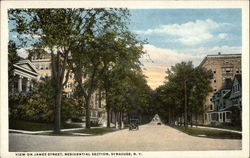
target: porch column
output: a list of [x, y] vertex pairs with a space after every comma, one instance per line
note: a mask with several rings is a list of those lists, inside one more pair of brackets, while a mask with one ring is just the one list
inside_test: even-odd
[[22, 81], [23, 77], [21, 76], [19, 76], [18, 81], [18, 92], [22, 92]]
[[227, 122], [227, 112], [225, 112], [225, 122]]
[[33, 90], [34, 86], [32, 82], [30, 82], [30, 86], [31, 84], [30, 88], [32, 89], [29, 90]]
[[30, 78], [27, 78], [26, 87], [26, 92], [29, 92], [30, 90]]

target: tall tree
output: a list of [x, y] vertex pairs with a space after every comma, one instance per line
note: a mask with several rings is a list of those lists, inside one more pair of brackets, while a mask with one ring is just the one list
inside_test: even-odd
[[[75, 74], [75, 78], [82, 93], [84, 98], [84, 105], [86, 109], [86, 128], [90, 128], [90, 100], [93, 93], [97, 88], [100, 88], [100, 80], [105, 81], [110, 80], [110, 76], [107, 76], [108, 72], [119, 63], [123, 62], [126, 63], [133, 61], [138, 61], [139, 57], [143, 53], [142, 48], [139, 42], [135, 38], [135, 37], [126, 27], [128, 15], [129, 15], [128, 10], [120, 9], [95, 9], [92, 13], [98, 15], [94, 20], [100, 20], [97, 26], [90, 27], [88, 33], [88, 37], [87, 39], [76, 44], [72, 52], [72, 58], [70, 64], [71, 68]], [[106, 92], [109, 86], [106, 81], [103, 88]], [[108, 97], [106, 98], [107, 102], [107, 111], [109, 111]]]
[[204, 100], [208, 93], [211, 91], [210, 82], [212, 78], [212, 73], [204, 68], [198, 67], [194, 68], [191, 62], [182, 62], [175, 65], [170, 68], [172, 69], [168, 69], [166, 78], [167, 80], [164, 85], [157, 89], [157, 95], [161, 104], [161, 108], [165, 112], [163, 112], [168, 118], [169, 123], [176, 119], [176, 117], [183, 118], [185, 127], [187, 127], [188, 121], [188, 117], [192, 123], [192, 117], [195, 113], [196, 123], [198, 115], [201, 115], [204, 110], [203, 103], [204, 105]]
[[[89, 29], [94, 25], [97, 26], [102, 23], [95, 18], [101, 18], [102, 16], [96, 14], [93, 9], [15, 9], [13, 10], [9, 10], [9, 18], [16, 26], [14, 30], [19, 33], [18, 37], [23, 45], [23, 46], [37, 48], [42, 49], [49, 52], [52, 64], [52, 80], [55, 91], [55, 105], [54, 110], [55, 114], [54, 123], [54, 132], [60, 132], [61, 114], [61, 108], [63, 87], [67, 82], [69, 74], [69, 70], [67, 73], [69, 57], [72, 50], [72, 47], [86, 40], [86, 39], [91, 40], [91, 35], [94, 30]], [[95, 30], [98, 30], [98, 27], [95, 27]], [[104, 18], [102, 21], [108, 20]]]

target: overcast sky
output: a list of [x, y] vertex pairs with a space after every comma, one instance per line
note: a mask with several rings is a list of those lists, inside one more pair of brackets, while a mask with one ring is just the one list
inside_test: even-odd
[[130, 10], [131, 18], [130, 28], [142, 40], [147, 39], [148, 43], [144, 47], [151, 59], [149, 61], [147, 56], [141, 59], [144, 66], [146, 68], [145, 73], [148, 77], [148, 83], [152, 88], [156, 88], [157, 86], [161, 85], [164, 80], [165, 75], [165, 70], [169, 67], [181, 61], [193, 61], [194, 66], [197, 66], [206, 55], [211, 54], [216, 54], [220, 51], [222, 54], [241, 53], [242, 37], [241, 33], [242, 29], [241, 24], [241, 9], [134, 9]]

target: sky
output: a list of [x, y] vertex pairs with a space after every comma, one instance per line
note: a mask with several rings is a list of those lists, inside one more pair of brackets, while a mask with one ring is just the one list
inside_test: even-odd
[[172, 66], [182, 61], [192, 61], [194, 66], [198, 66], [202, 60], [206, 55], [217, 54], [220, 52], [223, 54], [237, 54], [241, 53], [242, 41], [242, 28], [241, 9], [130, 9], [131, 18], [129, 29], [135, 33], [139, 39], [144, 40], [146, 39], [148, 43], [144, 45], [144, 50], [148, 53], [140, 59], [144, 66], [144, 74], [148, 77], [147, 80], [150, 87], [154, 89], [160, 85], [162, 85], [165, 80], [166, 75], [165, 71]]
[[[222, 53], [223, 54], [230, 54], [241, 53], [242, 39], [242, 34], [241, 36], [242, 28], [241, 9], [130, 9], [131, 18], [130, 19], [129, 29], [136, 34], [138, 39], [147, 40], [147, 44], [144, 44], [144, 50], [148, 53], [140, 59], [143, 65], [143, 71], [147, 78], [148, 84], [153, 90], [164, 83], [166, 74], [165, 71], [169, 68], [177, 63], [184, 61], [192, 61], [194, 66], [198, 65], [206, 55]], [[27, 55], [25, 48], [19, 49], [19, 54], [24, 57]], [[16, 33], [10, 33], [9, 35], [12, 40], [16, 38]], [[9, 25], [9, 29], [14, 26]]]

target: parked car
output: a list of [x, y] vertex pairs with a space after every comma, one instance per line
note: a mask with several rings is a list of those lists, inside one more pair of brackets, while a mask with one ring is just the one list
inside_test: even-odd
[[139, 119], [130, 119], [129, 130], [134, 130], [132, 129], [139, 130]]

